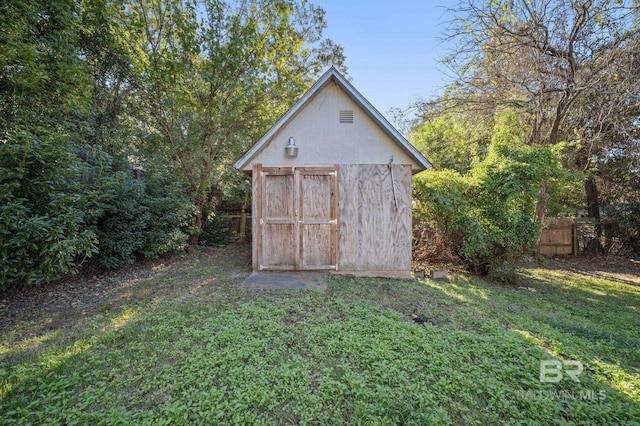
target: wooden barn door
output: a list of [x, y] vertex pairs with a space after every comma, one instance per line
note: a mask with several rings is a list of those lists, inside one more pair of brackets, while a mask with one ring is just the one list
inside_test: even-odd
[[298, 210], [298, 269], [304, 270], [323, 269], [336, 269], [336, 244], [337, 217], [336, 194], [337, 186], [335, 169], [315, 169], [303, 168], [296, 171], [297, 180], [299, 185]]
[[337, 257], [336, 253], [337, 241], [337, 209], [336, 202], [337, 182], [335, 168], [265, 168], [259, 170], [258, 192], [253, 196], [259, 196], [259, 237], [257, 241], [259, 270], [304, 270], [335, 269]]
[[295, 179], [294, 172], [280, 169], [264, 169], [261, 173], [261, 210], [260, 223], [261, 243], [259, 261], [261, 270], [295, 270], [296, 251], [295, 246], [296, 224], [295, 213], [296, 207], [295, 190]]

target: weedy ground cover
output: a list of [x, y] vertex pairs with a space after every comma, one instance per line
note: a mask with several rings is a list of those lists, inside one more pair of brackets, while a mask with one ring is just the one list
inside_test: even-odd
[[[249, 271], [247, 249], [225, 248], [140, 265], [110, 275], [36, 291], [30, 297], [5, 295], [0, 301], [2, 320], [0, 332], [0, 417], [5, 424], [451, 424], [638, 424], [640, 409], [640, 277], [636, 270], [621, 272], [580, 269], [568, 261], [521, 267], [519, 286], [502, 286], [459, 273], [444, 281], [329, 278], [328, 291], [242, 291], [237, 286]], [[540, 381], [540, 360], [577, 360], [584, 366], [575, 383], [566, 372], [558, 382]], [[423, 324], [411, 320], [417, 315]]]

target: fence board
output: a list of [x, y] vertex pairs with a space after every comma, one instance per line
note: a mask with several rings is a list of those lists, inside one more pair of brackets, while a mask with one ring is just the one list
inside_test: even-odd
[[540, 242], [538, 248], [540, 254], [548, 256], [572, 254], [574, 253], [574, 219], [570, 218], [555, 219], [545, 228], [542, 231]]

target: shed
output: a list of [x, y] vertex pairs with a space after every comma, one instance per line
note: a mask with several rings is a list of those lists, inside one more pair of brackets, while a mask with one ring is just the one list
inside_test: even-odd
[[411, 277], [412, 202], [411, 175], [431, 167], [429, 161], [404, 138], [333, 66], [320, 77], [318, 81], [234, 165], [238, 169], [252, 174], [253, 271], [329, 270], [358, 276]]

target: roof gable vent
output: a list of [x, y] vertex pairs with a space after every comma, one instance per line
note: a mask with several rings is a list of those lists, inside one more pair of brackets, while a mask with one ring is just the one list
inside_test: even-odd
[[353, 110], [341, 110], [339, 113], [339, 121], [341, 124], [346, 123], [353, 123], [354, 121], [354, 114]]

